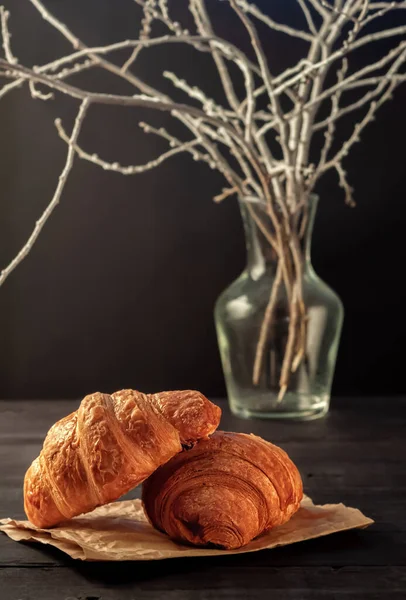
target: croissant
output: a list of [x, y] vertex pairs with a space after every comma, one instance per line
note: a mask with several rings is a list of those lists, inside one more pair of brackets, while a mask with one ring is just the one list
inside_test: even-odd
[[219, 425], [221, 410], [197, 391], [178, 391], [147, 395], [131, 390], [123, 390], [112, 395], [97, 393], [86, 396], [82, 401], [78, 410], [59, 421], [49, 430], [39, 457], [35, 459], [25, 475], [24, 486], [25, 512], [32, 523], [40, 528], [50, 527], [75, 516], [92, 510], [98, 506], [115, 500], [143, 481], [157, 468], [182, 450], [182, 445], [191, 443], [212, 433]]
[[262, 533], [289, 520], [298, 509], [303, 495], [302, 481], [297, 468], [283, 450], [257, 436], [219, 431], [214, 433], [210, 438], [197, 442], [194, 447], [179, 454], [155, 472], [143, 485], [142, 499], [145, 513], [153, 526], [169, 535], [172, 539], [200, 546], [213, 545], [227, 549], [234, 549], [245, 545]]

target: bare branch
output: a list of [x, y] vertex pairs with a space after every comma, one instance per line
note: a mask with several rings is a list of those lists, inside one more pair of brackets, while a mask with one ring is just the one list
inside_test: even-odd
[[164, 102], [153, 97], [138, 95], [131, 96], [97, 93], [86, 91], [67, 83], [20, 65], [13, 65], [11, 68], [7, 62], [0, 58], [0, 69], [4, 69], [3, 76], [16, 79], [23, 75], [26, 80], [31, 80], [36, 81], [70, 96], [77, 99], [83, 100], [87, 98], [94, 103], [110, 105], [133, 106], [148, 108], [170, 112], [176, 110], [204, 120], [215, 125], [227, 128], [234, 136], [238, 135], [232, 126], [212, 116], [208, 115], [199, 109], [188, 105], [172, 102]]
[[54, 98], [54, 94], [51, 92], [46, 93], [42, 93], [40, 90], [35, 87], [35, 85], [34, 81], [30, 80], [29, 81], [29, 87], [32, 99], [39, 99], [43, 101], [46, 101]]
[[154, 13], [157, 12], [152, 10], [155, 5], [155, 0], [147, 0], [144, 2], [139, 0], [135, 0], [136, 3], [143, 7], [143, 17], [141, 23], [141, 29], [139, 35], [140, 39], [148, 39], [150, 35], [151, 31], [151, 24], [154, 18]]
[[[179, 147], [184, 145], [185, 143], [180, 140], [171, 134], [170, 134], [163, 128], [156, 128], [144, 122], [140, 122], [140, 126], [145, 133], [151, 133], [163, 138], [167, 140], [170, 146], [174, 147]], [[202, 152], [194, 147], [193, 150], [187, 148], [186, 151], [192, 153], [193, 160], [198, 160], [207, 163], [210, 168], [214, 170], [217, 166], [208, 153]], [[199, 143], [202, 143], [201, 139]]]
[[171, 32], [177, 35], [187, 34], [188, 32], [181, 27], [180, 23], [174, 21], [170, 18], [167, 0], [135, 0], [136, 3], [143, 7], [144, 11], [143, 28], [143, 34], [145, 30], [145, 37], [149, 37], [151, 28], [150, 25], [153, 20], [157, 20], [166, 25]]
[[[198, 41], [202, 44], [209, 44], [209, 42], [220, 45], [224, 42], [215, 37], [204, 37], [187, 35], [175, 37], [170, 35], [166, 35], [157, 38], [137, 39], [130, 39], [102, 46], [90, 47], [84, 47], [69, 55], [64, 56], [47, 65], [47, 70], [55, 70], [64, 64], [72, 62], [85, 57], [89, 57], [99, 62], [100, 56], [125, 49], [130, 48], [147, 48], [167, 44], [178, 44], [182, 43], [192, 45]], [[230, 44], [230, 54], [236, 48]], [[210, 48], [206, 45], [205, 52], [210, 52]]]
[[345, 196], [345, 201], [347, 205], [351, 207], [355, 207], [355, 202], [353, 198], [353, 188], [349, 184], [347, 180], [347, 175], [342, 166], [340, 162], [337, 162], [334, 166], [338, 174], [339, 178], [339, 183], [340, 187], [344, 190]]
[[123, 64], [121, 68], [121, 73], [125, 73], [129, 70], [136, 60], [139, 54], [142, 49], [142, 46], [135, 46], [133, 50], [129, 57]]
[[312, 34], [312, 35], [317, 37], [318, 33], [316, 28], [311, 14], [309, 9], [306, 4], [305, 0], [298, 0], [298, 2], [301, 8], [306, 20], [308, 26]]
[[33, 231], [27, 241], [16, 256], [7, 267], [3, 269], [0, 275], [0, 287], [11, 273], [24, 259], [29, 253], [47, 221], [58, 204], [66, 184], [68, 177], [73, 165], [75, 153], [74, 146], [76, 144], [90, 101], [86, 97], [82, 102], [76, 118], [72, 133], [68, 141], [68, 150], [65, 165], [60, 175], [59, 180], [53, 198], [41, 216], [36, 223]]
[[351, 0], [346, 2], [344, 7], [331, 4], [325, 0], [321, 0], [322, 6], [328, 11], [330, 11], [335, 14], [346, 19], [351, 20], [355, 22], [355, 17], [352, 15], [355, 11], [355, 7], [357, 6], [357, 2], [353, 3], [352, 11], [351, 8]]
[[289, 381], [289, 374], [291, 370], [295, 349], [297, 325], [299, 317], [299, 307], [297, 286], [296, 283], [293, 287], [293, 291], [291, 303], [292, 308], [290, 330], [294, 334], [289, 336], [282, 366], [279, 385], [280, 385], [280, 391], [278, 397], [278, 401], [281, 402], [287, 390]]
[[[95, 67], [95, 63], [91, 58], [80, 63], [74, 63], [71, 67], [67, 67], [59, 71], [53, 75], [54, 78], [59, 79], [65, 79], [71, 76], [83, 71]], [[47, 72], [47, 65], [43, 65], [45, 66], [37, 68], [38, 72]]]
[[[288, 135], [288, 130], [280, 104], [279, 99], [275, 97], [274, 92], [273, 80], [261, 42], [256, 29], [253, 23], [246, 13], [239, 6], [237, 0], [229, 0], [230, 5], [238, 16], [248, 33], [250, 37], [252, 47], [255, 53], [263, 81], [270, 99], [273, 113], [274, 113], [280, 136], [280, 143], [285, 160], [288, 164], [291, 158], [290, 153]], [[268, 183], [269, 188], [272, 189], [285, 220], [288, 222], [287, 206], [283, 198], [280, 183], [276, 177]], [[252, 130], [255, 136], [255, 140], [260, 150], [263, 154], [263, 159], [268, 171], [273, 165], [273, 158], [264, 140], [257, 136], [257, 128], [255, 124], [251, 124]], [[272, 219], [276, 221], [276, 217], [272, 203], [272, 196], [269, 190], [264, 190], [268, 204], [268, 210]], [[291, 171], [286, 168], [286, 177], [289, 178]], [[247, 111], [248, 113], [249, 98], [247, 93]], [[250, 142], [246, 135], [246, 141]]]
[[276, 22], [268, 16], [263, 13], [254, 5], [249, 3], [245, 0], [236, 0], [238, 5], [245, 13], [250, 14], [256, 18], [264, 23], [273, 30], [281, 32], [293, 37], [298, 37], [310, 43], [313, 39], [311, 35], [304, 31], [293, 28], [281, 23]]
[[[330, 30], [325, 42], [322, 46], [321, 53], [322, 58], [326, 59], [330, 53], [333, 44], [339, 35], [342, 28], [347, 19], [351, 19], [355, 22], [343, 43], [343, 47], [348, 47], [353, 43], [363, 24], [368, 7], [369, 0], [360, 0], [360, 3], [355, 2], [351, 3], [351, 0], [347, 0], [342, 8], [341, 2], [337, 4], [337, 11], [339, 15], [331, 25]], [[301, 135], [299, 139], [297, 165], [300, 168], [306, 164], [311, 144], [313, 124], [319, 108], [322, 102], [322, 91], [329, 67], [328, 65], [320, 69], [316, 75], [312, 88], [309, 105], [311, 105], [310, 109], [304, 110], [302, 130]], [[342, 60], [342, 66], [338, 73], [337, 81], [338, 88], [332, 96], [332, 113], [336, 114], [343, 88], [342, 85], [348, 69], [348, 62], [345, 56]], [[326, 133], [325, 143], [322, 149], [320, 163], [324, 164], [333, 140], [334, 130], [334, 122], [331, 122]], [[358, 8], [361, 8], [358, 15], [354, 20], [353, 16]], [[316, 168], [313, 178], [316, 177], [317, 170]]]
[[[329, 125], [332, 121], [336, 121], [346, 115], [360, 108], [371, 101], [373, 99], [380, 94], [385, 86], [390, 84], [391, 81], [397, 82], [397, 85], [406, 81], [406, 74], [402, 75], [392, 74], [394, 75], [388, 77], [388, 74], [381, 77], [370, 78], [364, 81], [354, 82], [360, 85], [376, 85], [375, 89], [368, 92], [358, 100], [344, 107], [338, 109], [336, 112], [325, 119], [316, 123], [313, 127], [313, 131], [317, 131]], [[345, 91], [352, 88], [350, 86], [343, 91]], [[406, 61], [404, 56], [402, 62]]]
[[406, 2], [402, 1], [397, 1], [395, 2], [371, 2], [369, 5], [369, 10], [377, 10], [384, 9], [388, 7], [395, 9], [406, 9]]
[[[148, 162], [142, 165], [137, 165], [123, 166], [116, 162], [109, 162], [102, 159], [95, 153], [91, 154], [85, 151], [76, 143], [72, 145], [79, 158], [83, 159], [96, 165], [107, 171], [111, 171], [125, 175], [133, 175], [145, 172], [158, 166], [168, 159], [177, 154], [184, 152], [191, 152], [192, 148], [200, 144], [200, 140], [196, 139], [188, 142], [182, 143], [172, 138], [169, 145], [175, 146], [155, 159]], [[55, 121], [59, 136], [68, 144], [71, 143], [69, 138], [61, 123], [60, 118]], [[148, 126], [144, 125], [144, 131], [148, 131]], [[195, 154], [193, 158], [197, 159], [199, 155]]]
[[[303, 111], [306, 111], [315, 104], [319, 104], [323, 100], [327, 99], [341, 89], [346, 89], [353, 85], [358, 86], [357, 81], [362, 80], [365, 75], [380, 69], [386, 66], [390, 62], [403, 52], [406, 47], [406, 40], [392, 50], [385, 56], [374, 63], [372, 63], [354, 73], [353, 74], [320, 93], [316, 98], [312, 99], [301, 107], [295, 109], [285, 117], [291, 119]], [[268, 131], [277, 125], [276, 118], [264, 124], [259, 130], [256, 137], [264, 136]], [[399, 82], [398, 78], [395, 78], [398, 84]]]
[[[90, 59], [82, 63], [78, 63], [74, 64], [71, 68], [66, 68], [55, 74], [52, 78], [59, 79], [65, 79], [82, 71], [86, 70], [95, 66], [95, 62]], [[0, 99], [4, 96], [10, 91], [17, 88], [22, 86], [27, 80], [26, 78], [21, 78], [14, 81], [4, 86], [0, 90]], [[47, 64], [36, 68], [36, 71], [40, 73], [46, 73], [48, 66]], [[51, 94], [45, 99], [51, 99]]]
[[[386, 66], [390, 62], [398, 57], [398, 60], [394, 62], [396, 69], [405, 61], [406, 40], [392, 50], [384, 57], [375, 62], [370, 64], [354, 73], [341, 81], [338, 81], [337, 83], [321, 93], [315, 101], [320, 101], [330, 97], [339, 90], [344, 89], [344, 90], [352, 84], [362, 80], [363, 76], [380, 69]], [[386, 80], [392, 76], [392, 68], [390, 68], [387, 74], [382, 76], [382, 79]], [[309, 108], [312, 104], [310, 101], [304, 108]]]
[[[293, 86], [322, 67], [331, 63], [349, 54], [349, 52], [357, 49], [371, 43], [392, 37], [402, 36], [406, 34], [406, 26], [400, 26], [398, 27], [370, 34], [362, 37], [346, 47], [342, 47], [328, 56], [328, 58], [307, 66], [303, 68], [289, 79], [282, 78], [285, 80], [277, 86], [274, 91], [275, 95], [279, 95], [284, 92], [286, 88]], [[297, 66], [293, 69], [296, 70]]]
[[[235, 186], [231, 188], [224, 188], [221, 193], [217, 195], [213, 198], [214, 202], [219, 203], [233, 195], [241, 193], [240, 192], [240, 188], [239, 190], [238, 186]], [[244, 184], [248, 183], [245, 180]]]
[[322, 3], [322, 1], [316, 0], [309, 0], [309, 2], [320, 15], [323, 19], [325, 19], [328, 13]]
[[10, 40], [11, 36], [8, 27], [8, 21], [10, 14], [9, 12], [5, 10], [4, 6], [0, 6], [1, 31], [3, 43], [3, 47], [6, 59], [10, 64], [14, 64], [18, 62], [16, 57], [13, 54], [11, 49]]
[[[143, 10], [139, 39], [130, 39], [90, 49], [45, 7], [42, 0], [29, 0], [45, 20], [73, 46], [74, 51], [47, 64], [31, 68], [18, 64], [11, 50], [7, 11], [0, 9], [1, 29], [5, 59], [0, 59], [0, 76], [13, 80], [0, 89], [0, 98], [13, 89], [27, 83], [34, 98], [49, 99], [55, 90], [82, 101], [70, 138], [58, 119], [56, 125], [60, 136], [68, 145], [67, 161], [53, 199], [22, 250], [0, 276], [0, 284], [28, 252], [62, 192], [75, 155], [106, 170], [128, 175], [148, 171], [174, 155], [185, 152], [223, 175], [228, 184], [214, 199], [219, 202], [235, 194], [243, 198], [249, 214], [277, 255], [278, 263], [277, 284], [270, 299], [259, 337], [253, 376], [254, 383], [258, 383], [263, 365], [264, 349], [275, 306], [275, 297], [283, 283], [289, 303], [289, 330], [280, 379], [280, 400], [288, 388], [290, 377], [303, 359], [306, 347], [306, 309], [303, 286], [303, 258], [300, 243], [308, 207], [310, 191], [320, 176], [329, 169], [335, 169], [348, 203], [353, 203], [352, 192], [342, 163], [346, 155], [379, 108], [406, 77], [403, 68], [406, 58], [406, 40], [382, 57], [354, 72], [349, 69], [347, 58], [352, 52], [378, 41], [406, 35], [406, 25], [364, 34], [367, 26], [393, 10], [406, 7], [406, 2], [372, 2], [364, 0], [296, 0], [307, 24], [308, 32], [275, 21], [247, 0], [228, 0], [229, 5], [248, 33], [256, 58], [252, 60], [234, 44], [216, 35], [205, 0], [187, 0], [197, 33], [190, 34], [173, 16], [169, 0], [134, 0]], [[193, 137], [185, 142], [167, 132], [142, 123], [145, 132], [160, 135], [170, 146], [161, 155], [143, 165], [123, 165], [105, 160], [84, 150], [78, 142], [80, 126], [89, 103], [144, 108], [165, 111], [185, 126]], [[187, 95], [184, 103], [174, 102], [171, 97], [140, 79], [130, 70], [142, 50], [174, 43], [183, 44], [212, 56], [223, 88], [226, 101], [211, 98], [202, 87], [193, 86], [170, 71], [165, 71], [164, 76]], [[257, 19], [270, 29], [308, 42], [307, 56], [274, 77], [256, 27]], [[96, 67], [112, 73], [132, 86], [131, 91], [121, 95], [92, 92], [65, 80], [72, 75]], [[342, 147], [331, 157], [337, 119], [365, 105], [366, 113]], [[323, 127], [327, 128], [319, 162], [309, 164], [309, 152], [314, 133]], [[331, 98], [331, 109], [327, 119], [314, 123], [321, 103]], [[271, 129], [282, 155], [272, 153], [265, 133]], [[346, 105], [342, 100], [343, 94], [352, 89], [362, 89], [356, 100]], [[325, 87], [326, 75], [337, 60], [337, 82]], [[110, 61], [111, 53], [128, 49], [128, 57], [118, 65]], [[241, 94], [232, 78], [235, 64], [246, 88]], [[152, 29], [156, 22], [164, 25], [167, 35], [152, 37]], [[257, 109], [258, 100], [264, 93], [265, 108]], [[282, 94], [291, 100], [286, 107]]]
[[[240, 104], [235, 92], [228, 70], [219, 52], [213, 47], [213, 56], [223, 87], [225, 93], [229, 103], [237, 115], [241, 115], [245, 109], [245, 115], [244, 119], [245, 125], [245, 132], [244, 136], [247, 143], [251, 145], [252, 136], [255, 131], [256, 127], [253, 120], [256, 105], [255, 100], [254, 88], [255, 86], [252, 72], [257, 72], [256, 69], [250, 68], [241, 57], [235, 61], [243, 74], [246, 93], [244, 104]], [[213, 34], [213, 30], [204, 0], [191, 0], [190, 9], [194, 17], [196, 25], [200, 34]], [[266, 159], [269, 160], [269, 152], [266, 152]]]
[[44, 19], [58, 31], [71, 43], [74, 49], [83, 51], [90, 58], [105, 69], [126, 80], [142, 92], [146, 94], [155, 95], [164, 99], [163, 95], [157, 90], [144, 82], [129, 72], [122, 72], [121, 68], [106, 60], [97, 55], [100, 53], [88, 52], [84, 43], [78, 38], [60, 21], [49, 12], [40, 0], [29, 0], [35, 7]]
[[209, 137], [216, 141], [227, 144], [222, 134], [223, 129], [218, 130], [207, 127], [198, 119], [193, 119], [189, 116], [186, 116], [175, 111], [174, 115], [183, 123], [184, 123], [195, 136], [200, 138], [202, 144], [212, 159], [216, 169], [220, 171], [229, 183], [231, 187], [237, 187], [242, 194], [243, 182], [242, 178], [231, 166], [220, 151], [216, 143], [213, 143]]
[[178, 78], [177, 75], [169, 71], [165, 71], [163, 75], [172, 82], [175, 87], [183, 91], [191, 98], [198, 100], [202, 105], [203, 109], [207, 114], [216, 116], [225, 121], [235, 121], [236, 117], [235, 113], [231, 111], [228, 111], [223, 107], [210, 98], [197, 86], [191, 86], [183, 79]]
[[274, 315], [278, 295], [282, 281], [282, 269], [280, 264], [278, 261], [278, 265], [273, 283], [270, 297], [265, 312], [264, 319], [261, 326], [259, 338], [256, 350], [253, 373], [253, 381], [254, 385], [258, 385], [262, 370], [262, 367], [266, 342], [269, 335], [270, 326]]
[[[238, 113], [239, 105], [239, 101], [237, 96], [230, 76], [225, 63], [218, 49], [214, 45], [213, 47], [212, 54], [227, 100], [231, 108]], [[189, 8], [194, 18], [196, 26], [200, 35], [205, 36], [213, 36], [214, 34], [213, 28], [206, 8], [204, 0], [191, 0], [189, 4]]]
[[[309, 147], [311, 139], [309, 135], [314, 117], [318, 107], [317, 103], [309, 110], [305, 110], [304, 106], [308, 100], [312, 101], [320, 94], [330, 66], [326, 65], [320, 67], [313, 79], [304, 80], [299, 86], [298, 95], [300, 99], [295, 105], [296, 110], [299, 114], [295, 118], [291, 120], [291, 138], [290, 142], [295, 153], [295, 173], [296, 193], [300, 204], [303, 191], [303, 170], [308, 158]], [[337, 34], [337, 26], [338, 18], [335, 22], [332, 14], [326, 14], [319, 32], [313, 41], [307, 57], [310, 64], [320, 58], [325, 60], [331, 50], [331, 48]]]
[[332, 159], [327, 162], [321, 170], [322, 173], [332, 168], [337, 168], [337, 164], [341, 162], [348, 154], [351, 148], [355, 143], [360, 141], [360, 135], [366, 125], [372, 121], [376, 112], [387, 100], [391, 98], [394, 90], [397, 84], [397, 80], [392, 80], [384, 94], [376, 101], [371, 102], [369, 109], [361, 121], [355, 125], [353, 132], [349, 139], [343, 144], [341, 148]]
[[22, 84], [25, 80], [17, 80], [3, 86], [0, 90], [0, 99], [4, 97], [7, 93], [21, 86]]
[[288, 160], [289, 154], [286, 125], [283, 116], [279, 102], [274, 93], [274, 88], [271, 74], [268, 65], [265, 54], [255, 27], [244, 11], [240, 9], [238, 0], [229, 0], [232, 7], [244, 25], [250, 37], [252, 46], [256, 55], [260, 68], [263, 81], [268, 93], [275, 116], [275, 119], [280, 129], [281, 143], [284, 154], [286, 160]]
[[[368, 17], [364, 19], [362, 24], [362, 28], [364, 28], [371, 22], [383, 16], [387, 13], [393, 11], [396, 7], [397, 2], [391, 2], [385, 7], [383, 7], [379, 10], [373, 13], [368, 15]], [[370, 3], [368, 7], [370, 11]], [[406, 2], [405, 4], [405, 9], [406, 7]]]
[[[339, 103], [341, 94], [341, 90], [340, 90], [332, 96], [332, 106], [330, 115], [328, 122], [327, 130], [325, 133], [325, 142], [322, 149], [319, 164], [313, 176], [313, 182], [316, 179], [318, 170], [326, 163], [328, 155], [332, 145], [335, 131], [335, 123], [338, 117], [339, 111]], [[343, 63], [337, 74], [337, 81], [340, 82], [343, 80], [348, 69], [348, 63], [347, 59], [343, 59]], [[313, 126], [313, 131], [316, 129]]]

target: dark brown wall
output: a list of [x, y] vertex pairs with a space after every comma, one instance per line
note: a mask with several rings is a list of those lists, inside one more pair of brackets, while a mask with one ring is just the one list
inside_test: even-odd
[[[212, 316], [215, 298], [244, 267], [244, 244], [237, 206], [233, 199], [217, 207], [210, 200], [223, 184], [221, 177], [183, 155], [147, 174], [129, 178], [105, 172], [78, 160], [61, 202], [31, 253], [0, 290], [0, 397], [75, 397], [96, 389], [109, 391], [130, 385], [146, 391], [167, 388], [197, 387], [209, 394], [222, 394], [224, 390]], [[335, 177], [328, 177], [318, 186], [321, 199], [314, 240], [314, 264], [319, 274], [341, 295], [347, 311], [337, 370], [335, 393], [404, 393], [405, 288], [403, 278], [405, 255], [405, 111], [406, 90], [405, 86], [372, 124], [347, 161], [349, 177], [356, 190], [357, 209], [346, 209]], [[0, 104], [0, 257], [2, 267], [15, 255], [51, 197], [67, 150], [56, 134], [53, 121], [59, 115], [69, 129], [77, 106], [63, 96], [46, 103], [31, 100], [25, 88], [8, 95]], [[85, 125], [81, 142], [107, 159], [128, 163], [146, 162], [164, 148], [160, 140], [141, 134], [137, 122], [142, 119], [171, 128], [170, 117], [126, 109], [93, 107]], [[136, 36], [140, 14], [133, 1], [48, 0], [48, 6], [90, 45]], [[23, 63], [40, 64], [70, 49], [40, 18], [26, 0], [8, 1], [15, 52]], [[168, 65], [192, 82], [201, 83], [215, 94], [218, 87], [207, 57], [172, 47], [163, 54], [153, 51], [139, 60], [139, 74], [155, 83]], [[301, 49], [289, 40], [267, 40], [267, 52], [279, 67]], [[96, 72], [76, 79], [88, 88], [126, 91], [125, 86]], [[221, 30], [238, 41], [240, 34], [235, 22], [226, 19], [226, 3], [210, 0]], [[280, 19], [295, 8], [291, 0], [276, 4]], [[338, 129], [343, 136], [352, 122]]]

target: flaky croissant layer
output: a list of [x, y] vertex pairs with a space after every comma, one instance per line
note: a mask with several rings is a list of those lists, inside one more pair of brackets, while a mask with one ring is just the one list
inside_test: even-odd
[[177, 391], [148, 395], [132, 390], [123, 390], [112, 395], [95, 393], [85, 397], [78, 410], [56, 423], [48, 432], [41, 453], [28, 470], [24, 482], [24, 495], [25, 511], [31, 523], [42, 528], [49, 527], [119, 498], [147, 478], [154, 471], [182, 450], [182, 444], [189, 444], [212, 433], [218, 426], [222, 411], [198, 391]]
[[215, 432], [209, 439], [201, 440], [191, 449], [179, 454], [157, 470], [143, 485], [143, 503], [146, 514], [152, 524], [175, 540], [205, 546], [210, 544], [229, 549], [235, 549], [245, 545], [262, 533], [289, 520], [298, 509], [303, 496], [302, 481], [297, 468], [283, 450], [257, 436], [226, 432]]

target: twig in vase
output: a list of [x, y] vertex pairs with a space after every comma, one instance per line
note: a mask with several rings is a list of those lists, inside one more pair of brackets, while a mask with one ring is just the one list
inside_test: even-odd
[[[267, 344], [274, 320], [277, 297], [283, 290], [288, 300], [289, 327], [278, 391], [279, 402], [289, 388], [291, 376], [306, 359], [308, 312], [304, 301], [302, 240], [306, 229], [311, 195], [320, 177], [331, 169], [336, 171], [347, 202], [353, 203], [353, 192], [343, 165], [348, 153], [380, 106], [390, 99], [395, 89], [406, 80], [406, 24], [377, 28], [384, 17], [394, 11], [401, 16], [406, 2], [371, 2], [367, 0], [297, 0], [303, 19], [303, 29], [279, 22], [248, 0], [229, 0], [228, 7], [250, 39], [252, 51], [249, 55], [223, 36], [218, 35], [211, 3], [201, 0], [183, 0], [192, 19], [191, 27], [173, 19], [171, 3], [166, 0], [134, 0], [142, 11], [140, 32], [134, 38], [90, 48], [48, 10], [43, 0], [28, 0], [47, 23], [73, 47], [70, 53], [35, 67], [20, 64], [12, 51], [8, 11], [0, 7], [2, 45], [4, 58], [0, 58], [0, 75], [9, 80], [0, 90], [0, 99], [15, 89], [28, 86], [33, 98], [44, 100], [57, 99], [59, 92], [82, 103], [71, 136], [57, 123], [58, 133], [67, 145], [67, 159], [53, 198], [24, 246], [0, 275], [0, 285], [30, 251], [61, 196], [75, 155], [105, 170], [127, 175], [142, 173], [183, 152], [222, 174], [227, 186], [214, 197], [217, 203], [235, 195], [244, 201], [249, 215], [277, 256], [277, 270], [259, 333], [252, 368], [252, 384], [262, 386], [261, 374], [269, 362], [266, 358]], [[184, 135], [175, 136], [164, 128], [142, 124], [144, 132], [159, 135], [169, 146], [157, 158], [142, 165], [123, 165], [114, 160], [108, 161], [83, 149], [78, 141], [81, 124], [90, 103], [165, 111], [184, 128]], [[175, 102], [169, 94], [141, 79], [136, 73], [138, 54], [173, 43], [210, 56], [224, 98], [214, 98], [200, 85], [192, 84], [170, 70], [163, 73], [185, 96], [185, 102]], [[274, 76], [273, 58], [265, 56], [263, 30], [296, 39], [307, 48], [306, 55]], [[130, 90], [127, 94], [96, 93], [70, 83], [70, 77], [94, 68], [101, 69], [123, 81]], [[383, 40], [397, 43], [368, 65], [354, 68], [350, 64], [353, 52]], [[356, 111], [364, 111], [350, 136], [333, 152], [336, 122]], [[129, 51], [127, 59], [116, 65], [114, 52]], [[344, 102], [349, 89], [361, 95], [351, 103]], [[318, 132], [324, 133], [324, 144], [313, 143]], [[328, 84], [330, 69], [337, 71], [336, 80]], [[321, 109], [331, 102], [328, 112], [320, 119]], [[372, 21], [378, 30], [370, 33], [367, 28]], [[154, 35], [156, 21], [161, 35]]]
[[292, 308], [290, 320], [289, 329], [292, 330], [292, 334], [288, 336], [281, 372], [280, 381], [279, 380], [280, 390], [278, 396], [278, 402], [282, 401], [288, 388], [294, 352], [297, 330], [299, 315], [299, 304], [297, 294], [297, 289], [296, 284], [294, 284], [293, 291], [293, 295], [291, 304]]
[[265, 347], [269, 333], [280, 288], [283, 275], [280, 263], [278, 261], [278, 264], [273, 284], [270, 298], [266, 308], [260, 331], [255, 357], [253, 377], [253, 385], [258, 386], [262, 371], [263, 362], [265, 351]]

